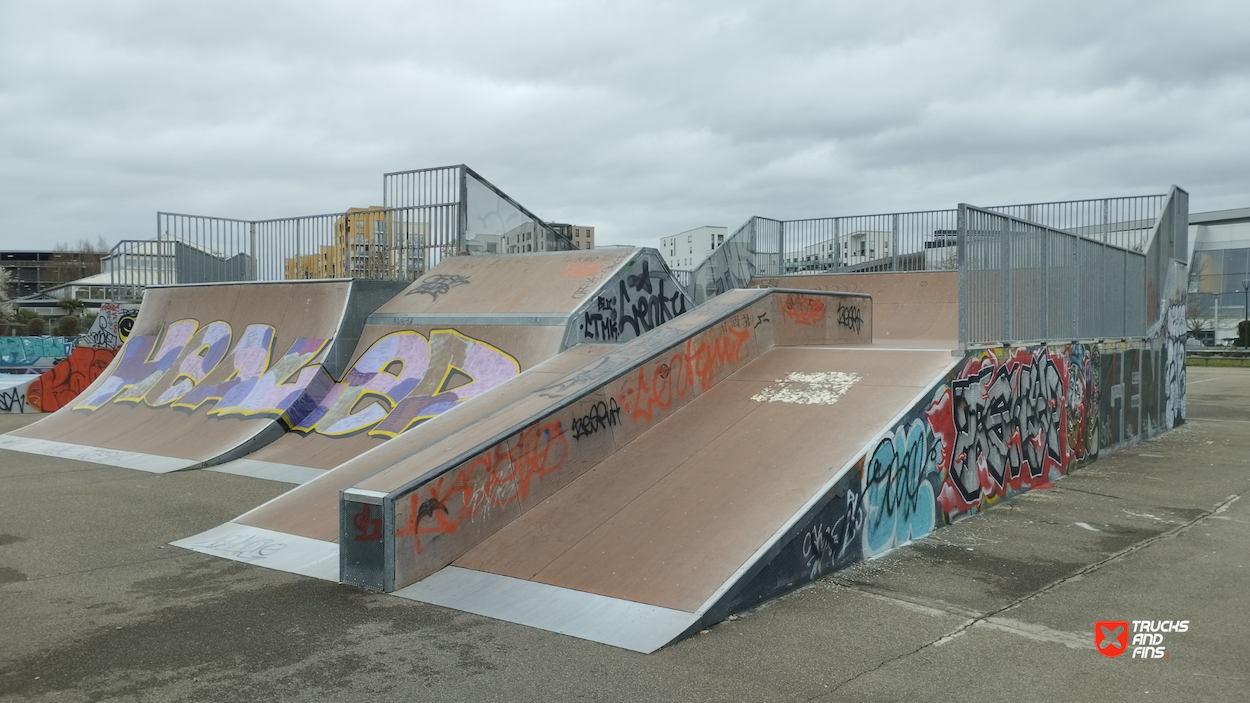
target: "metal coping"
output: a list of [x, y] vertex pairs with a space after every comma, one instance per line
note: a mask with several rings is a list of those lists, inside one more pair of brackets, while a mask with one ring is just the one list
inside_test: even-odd
[[567, 325], [571, 315], [515, 313], [494, 313], [472, 314], [442, 313], [418, 313], [414, 314], [396, 313], [373, 313], [366, 318], [366, 325], [394, 325], [475, 326], [548, 326], [563, 327]]

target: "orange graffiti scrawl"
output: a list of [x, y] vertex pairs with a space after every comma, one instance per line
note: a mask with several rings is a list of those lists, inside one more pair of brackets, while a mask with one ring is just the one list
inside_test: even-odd
[[592, 278], [598, 276], [602, 271], [604, 267], [602, 264], [594, 262], [573, 262], [566, 265], [562, 276], [570, 278]]
[[823, 321], [825, 317], [826, 308], [824, 302], [818, 299], [802, 295], [787, 295], [783, 303], [783, 312], [788, 319], [798, 324], [807, 325], [813, 325]]

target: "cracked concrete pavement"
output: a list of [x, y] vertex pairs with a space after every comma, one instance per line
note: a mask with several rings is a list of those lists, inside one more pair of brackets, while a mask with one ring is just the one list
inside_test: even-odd
[[[215, 526], [288, 489], [286, 484], [204, 471], [154, 475], [72, 461], [0, 451], [0, 700], [71, 701], [211, 701], [249, 697], [291, 701], [377, 699], [460, 701], [559, 700], [903, 700], [975, 697], [1019, 701], [1250, 700], [1250, 498], [1250, 370], [1190, 368], [1187, 425], [1077, 471], [1050, 490], [1032, 492], [873, 561], [865, 562], [648, 656], [445, 609], [186, 552], [167, 543]], [[1094, 650], [1095, 620], [1190, 620], [1189, 632], [1167, 637], [1167, 660], [1106, 659]], [[33, 416], [0, 416], [0, 431], [29, 422]]]

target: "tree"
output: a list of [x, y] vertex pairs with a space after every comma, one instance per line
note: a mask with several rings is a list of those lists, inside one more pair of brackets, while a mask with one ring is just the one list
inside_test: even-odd
[[1213, 320], [1205, 311], [1197, 294], [1191, 293], [1188, 298], [1186, 313], [1186, 326], [1191, 338], [1201, 338], [1201, 332], [1213, 330]]
[[75, 315], [66, 315], [57, 319], [56, 328], [56, 335], [64, 337], [68, 337], [77, 335], [79, 327], [79, 318]]
[[57, 305], [61, 308], [66, 310], [67, 314], [78, 314], [85, 306], [83, 302], [73, 297], [66, 297], [59, 299]]
[[44, 336], [47, 332], [47, 323], [41, 318], [37, 316], [27, 322], [27, 333], [31, 336]]
[[0, 321], [5, 322], [9, 321], [13, 318], [14, 310], [9, 298], [9, 288], [11, 281], [10, 271], [6, 268], [0, 268]]

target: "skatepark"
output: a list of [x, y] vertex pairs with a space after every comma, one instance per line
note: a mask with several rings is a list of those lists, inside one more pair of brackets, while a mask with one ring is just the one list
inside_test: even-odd
[[[768, 251], [769, 223], [755, 218], [686, 281], [671, 273], [656, 250], [626, 248], [447, 257], [414, 280], [317, 279], [150, 285], [126, 343], [94, 382], [53, 414], [10, 421], [0, 447], [18, 491], [12, 515], [69, 514], [76, 547], [13, 525], [20, 564], [10, 584], [35, 611], [52, 607], [22, 584], [86, 570], [150, 559], [156, 570], [141, 583], [122, 575], [107, 610], [151, 588], [153, 613], [175, 616], [159, 603], [257, 631], [312, 632], [346, 660], [343, 677], [362, 685], [360, 657], [369, 642], [408, 642], [363, 613], [373, 609], [433, 638], [413, 648], [435, 659], [459, 650], [485, 675], [494, 659], [471, 632], [567, 658], [579, 639], [677, 662], [706, 650], [734, 660], [739, 647], [788, 651], [786, 630], [845, 653], [847, 669], [829, 679], [839, 691], [892, 690], [872, 674], [958, 638], [1090, 653], [1083, 619], [1017, 616], [1077, 579], [1237, 510], [1238, 473], [1212, 469], [1212, 485], [1194, 505], [1163, 501], [1133, 477], [1161, 445], [1202, 441], [1203, 457], [1233, 441], [1212, 403], [1208, 428], [1182, 429], [1192, 408], [1184, 364], [1184, 191], [1174, 188], [1149, 219], [1119, 228], [1092, 233], [1019, 218], [1009, 209], [959, 208], [958, 240], [939, 229], [925, 247], [959, 250], [958, 268], [924, 268], [920, 251], [852, 266], [844, 260], [811, 263]], [[1111, 511], [1082, 486], [1126, 481], [1133, 505]], [[110, 690], [108, 682], [63, 675], [58, 688], [25, 681], [20, 691]], [[864, 636], [883, 623], [915, 630], [915, 648], [886, 654], [913, 636], [889, 636], [883, 648]], [[641, 697], [656, 681], [607, 663]], [[46, 538], [59, 544], [46, 572], [30, 559]], [[804, 697], [820, 697], [823, 677], [795, 676]], [[32, 492], [57, 496], [62, 507], [26, 503]], [[46, 639], [63, 656], [74, 651], [61, 634]], [[818, 627], [851, 636], [834, 645], [819, 636]], [[721, 692], [718, 684], [701, 679], [677, 684]], [[288, 665], [317, 656], [300, 643]], [[596, 647], [591, 660], [630, 662]], [[167, 635], [135, 630], [132, 636], [160, 642]]]
[[[72, 402], [40, 421], [0, 436], [2, 449], [157, 473], [200, 469], [280, 482], [290, 489], [214, 527], [172, 541], [172, 546], [649, 653], [820, 578], [880, 555], [1033, 489], [1049, 489], [1072, 470], [1180, 425], [1185, 415], [1184, 366], [1175, 319], [1184, 267], [1169, 256], [1181, 247], [1184, 192], [1175, 189], [1146, 230], [1145, 255], [989, 210], [960, 210], [961, 221], [992, 221], [960, 236], [964, 264], [957, 270], [904, 270], [911, 259], [895, 255], [887, 270], [760, 275], [760, 224], [750, 229], [752, 255], [713, 270], [741, 241], [733, 241], [709, 259], [713, 272], [682, 286], [653, 249], [621, 249], [449, 257], [412, 282], [350, 279], [150, 286], [128, 340], [109, 368]], [[1089, 246], [1100, 265], [1123, 266], [1121, 288], [1099, 290], [1114, 314], [1092, 318], [1069, 290]], [[1138, 291], [1132, 266], [1149, 279]]]

